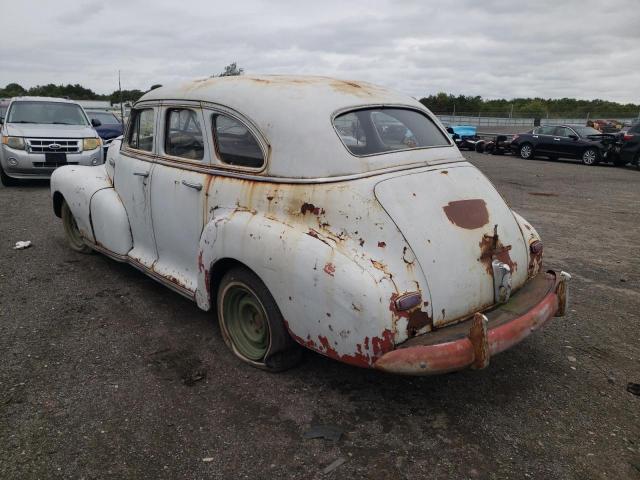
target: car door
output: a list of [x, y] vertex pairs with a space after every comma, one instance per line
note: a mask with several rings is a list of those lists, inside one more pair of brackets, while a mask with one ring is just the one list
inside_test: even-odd
[[567, 127], [556, 127], [554, 132], [553, 141], [553, 152], [559, 156], [564, 157], [577, 157], [579, 148], [577, 140], [569, 136], [573, 135], [577, 136], [576, 132]]
[[552, 139], [552, 135], [554, 130], [554, 126], [542, 126], [533, 132], [534, 144], [534, 148], [536, 153], [542, 153], [542, 154], [551, 152], [553, 150]]
[[156, 138], [157, 127], [156, 122], [158, 107], [149, 106], [132, 109], [131, 118], [125, 140], [122, 145], [114, 175], [114, 187], [127, 212], [133, 241], [133, 249], [127, 254], [136, 263], [151, 269], [157, 258], [157, 254], [151, 216], [150, 189], [152, 174], [155, 166]]
[[164, 106], [161, 112], [158, 162], [155, 167], [151, 184], [151, 210], [158, 257], [153, 268], [155, 272], [171, 282], [183, 293], [189, 294], [195, 292], [197, 283], [198, 267], [197, 263], [199, 244], [204, 222], [207, 189], [210, 174], [207, 172], [211, 162], [211, 151], [207, 138], [203, 113], [198, 103], [182, 103], [174, 105]]

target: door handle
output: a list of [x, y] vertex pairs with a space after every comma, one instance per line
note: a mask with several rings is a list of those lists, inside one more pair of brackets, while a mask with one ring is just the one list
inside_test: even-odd
[[199, 191], [203, 188], [202, 184], [196, 183], [192, 183], [185, 181], [187, 180], [182, 180], [182, 185], [192, 188]]
[[133, 172], [133, 175], [138, 176], [140, 176], [146, 178], [149, 176], [149, 172]]

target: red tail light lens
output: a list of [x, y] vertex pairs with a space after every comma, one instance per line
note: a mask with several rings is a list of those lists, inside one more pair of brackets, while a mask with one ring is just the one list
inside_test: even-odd
[[629, 133], [625, 133], [623, 136], [623, 140], [625, 141], [629, 141], [633, 139], [634, 135]]

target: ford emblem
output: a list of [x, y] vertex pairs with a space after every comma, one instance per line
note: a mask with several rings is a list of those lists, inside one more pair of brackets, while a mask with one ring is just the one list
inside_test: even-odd
[[53, 143], [49, 145], [48, 148], [52, 150], [57, 150], [61, 148], [61, 145], [56, 143]]

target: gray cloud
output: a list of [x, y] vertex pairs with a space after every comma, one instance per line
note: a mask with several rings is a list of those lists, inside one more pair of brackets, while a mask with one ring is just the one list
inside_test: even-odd
[[640, 29], [637, 25], [637, 0], [620, 0], [613, 8], [598, 1], [531, 2], [459, 0], [455, 3], [411, 0], [365, 0], [309, 2], [282, 0], [275, 2], [248, 0], [233, 2], [190, 1], [180, 2], [162, 0], [153, 3], [117, 0], [78, 3], [69, 0], [27, 1], [3, 6], [3, 34], [0, 43], [0, 86], [15, 81], [27, 87], [47, 83], [80, 83], [101, 93], [109, 93], [117, 87], [117, 70], [122, 69], [123, 87], [145, 89], [155, 83], [167, 83], [215, 74], [235, 60], [249, 73], [292, 73], [329, 75], [383, 84], [417, 97], [440, 91], [480, 95], [490, 98], [524, 96], [598, 98], [640, 103]]

